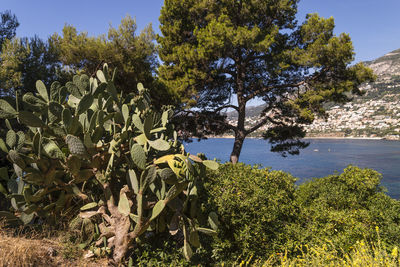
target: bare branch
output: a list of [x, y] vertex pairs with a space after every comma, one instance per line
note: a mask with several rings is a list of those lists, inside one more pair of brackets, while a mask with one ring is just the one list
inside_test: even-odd
[[218, 108], [212, 111], [212, 112], [216, 113], [226, 108], [231, 108], [237, 110], [235, 111], [239, 111], [239, 107], [234, 105], [228, 104], [230, 105], [225, 105]]
[[254, 126], [252, 127], [248, 130], [246, 130], [246, 135], [247, 135], [255, 131], [264, 125], [269, 121], [268, 118], [270, 117], [266, 117], [263, 119], [258, 123]]
[[188, 114], [197, 115], [202, 117], [213, 122], [220, 124], [236, 132], [238, 128], [224, 121], [218, 120], [213, 119], [205, 114], [199, 113], [200, 112], [195, 112], [187, 110], [188, 111], [183, 111], [183, 112]]
[[278, 85], [263, 87], [246, 96], [245, 100], [248, 101], [259, 95], [263, 93], [265, 93], [275, 88], [277, 89], [280, 88], [289, 88], [298, 87], [306, 83], [306, 81], [301, 81], [301, 82], [293, 84], [286, 84]]
[[254, 126], [248, 130], [246, 131], [246, 135], [247, 135], [255, 131], [267, 123], [270, 122], [276, 125], [284, 125], [284, 123], [277, 121], [268, 116], [267, 116], [264, 118], [258, 123]]

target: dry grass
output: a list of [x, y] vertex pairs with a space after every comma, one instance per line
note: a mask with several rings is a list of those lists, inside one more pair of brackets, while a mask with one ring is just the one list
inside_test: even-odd
[[52, 256], [55, 252], [59, 250], [58, 244], [53, 241], [44, 239], [38, 240], [33, 239], [29, 239], [22, 237], [11, 237], [6, 234], [2, 233], [0, 236], [0, 266], [43, 266], [60, 266], [60, 262], [57, 262], [57, 257]]
[[[95, 267], [108, 266], [108, 262], [106, 259], [102, 259], [94, 261], [81, 258], [74, 260], [65, 259], [62, 252], [64, 247], [60, 243], [57, 238], [51, 239], [41, 237], [36, 234], [28, 233], [24, 236], [12, 234], [6, 231], [4, 228], [0, 226], [0, 267], [29, 267], [44, 266], [48, 267], [59, 266], [70, 266]], [[25, 236], [29, 236], [29, 238], [25, 237]]]

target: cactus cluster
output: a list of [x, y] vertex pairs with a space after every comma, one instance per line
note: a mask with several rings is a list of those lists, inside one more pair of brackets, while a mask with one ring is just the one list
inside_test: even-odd
[[[184, 254], [189, 259], [193, 253], [191, 247], [200, 247], [198, 233], [214, 234], [218, 223], [217, 214], [202, 214], [198, 204], [197, 188], [206, 167], [214, 169], [219, 167], [216, 162], [186, 153], [170, 121], [173, 114], [172, 108], [165, 107], [160, 113], [152, 108], [148, 92], [139, 82], [136, 93], [120, 95], [114, 85], [114, 77], [105, 63], [102, 70], [97, 71], [96, 77], [77, 75], [63, 86], [56, 81], [48, 89], [40, 80], [36, 84], [37, 94], [28, 93], [22, 96], [22, 101], [17, 98], [16, 109], [4, 100], [0, 100], [0, 118], [5, 120], [8, 130], [5, 140], [0, 138], [0, 149], [6, 153], [15, 168], [11, 173], [5, 168], [0, 169], [0, 192], [6, 195], [11, 201], [13, 212], [0, 212], [0, 216], [12, 223], [29, 224], [36, 216], [55, 221], [68, 210], [79, 205], [81, 219], [93, 221], [95, 231], [86, 246], [98, 254], [111, 254], [115, 262], [120, 262], [138, 237], [147, 231], [177, 233], [180, 228], [184, 237]], [[26, 126], [27, 132], [15, 132], [11, 126], [11, 120]], [[213, 229], [199, 227], [200, 222], [208, 222]]]

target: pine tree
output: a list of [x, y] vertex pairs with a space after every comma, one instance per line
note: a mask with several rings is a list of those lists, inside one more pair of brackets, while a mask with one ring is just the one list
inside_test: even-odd
[[2, 46], [5, 40], [9, 39], [8, 40], [13, 38], [16, 34], [16, 30], [19, 25], [19, 23], [16, 16], [13, 14], [8, 10], [7, 10], [3, 12], [0, 12], [0, 19], [1, 17], [0, 26], [0, 53], [2, 50]]
[[147, 87], [152, 88], [151, 95], [156, 106], [161, 106], [161, 101], [168, 105], [170, 97], [163, 86], [155, 78], [155, 74], [158, 64], [156, 47], [154, 42], [155, 36], [151, 23], [138, 34], [136, 20], [128, 16], [121, 20], [121, 24], [116, 28], [110, 26], [108, 33], [97, 36], [89, 36], [87, 32], [78, 32], [76, 28], [70, 25], [66, 25], [62, 31], [62, 35], [55, 34], [51, 37], [51, 41], [58, 50], [60, 54], [60, 60], [62, 64], [75, 71], [93, 76], [103, 63], [107, 63], [111, 67], [116, 70], [115, 74], [117, 87], [125, 93], [136, 92], [136, 85], [139, 81]]
[[[312, 122], [316, 114], [324, 115], [324, 103], [331, 101], [345, 102], [350, 100], [349, 93], [359, 94], [359, 85], [374, 78], [373, 72], [362, 64], [350, 65], [354, 58], [353, 46], [349, 34], [334, 35], [334, 18], [325, 19], [315, 14], [308, 14], [303, 24], [297, 24], [296, 17], [298, 0], [165, 0], [160, 19], [162, 35], [157, 37], [160, 44], [159, 55], [164, 64], [159, 68], [160, 79], [179, 96], [182, 102], [180, 114], [185, 116], [182, 131], [199, 137], [204, 133], [230, 131], [234, 133], [235, 141], [231, 156], [231, 162], [237, 163], [245, 137], [262, 127], [267, 126], [264, 136], [273, 144], [272, 150], [296, 154], [305, 144], [299, 139], [305, 135], [304, 126]], [[246, 107], [253, 98], [262, 101], [265, 107], [257, 123], [251, 127], [245, 127]], [[235, 110], [239, 116], [235, 126], [226, 122], [223, 112], [229, 109]], [[198, 123], [196, 127], [184, 128], [194, 121]]]

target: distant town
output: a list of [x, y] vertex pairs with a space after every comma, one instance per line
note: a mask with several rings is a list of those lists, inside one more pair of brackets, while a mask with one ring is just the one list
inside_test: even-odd
[[328, 116], [327, 120], [323, 119], [316, 119], [313, 124], [307, 127], [308, 136], [330, 136], [353, 137], [380, 137], [388, 139], [400, 139], [400, 128], [399, 124], [400, 118], [400, 104], [397, 100], [392, 102], [381, 100], [370, 100], [363, 103], [349, 103], [342, 106], [334, 106], [327, 112]]
[[[331, 138], [335, 137], [362, 138], [381, 138], [393, 140], [400, 140], [400, 50], [396, 50], [382, 57], [370, 62], [365, 62], [365, 64], [372, 68], [377, 76], [377, 80], [371, 84], [366, 84], [360, 89], [365, 93], [361, 96], [354, 96], [353, 101], [342, 105], [332, 104], [326, 107], [327, 113], [326, 118], [316, 118], [312, 125], [306, 125], [307, 137], [324, 137]], [[256, 124], [259, 120], [259, 116], [263, 106], [257, 106], [255, 107], [249, 107], [247, 112], [246, 125], [251, 126]], [[255, 137], [261, 137], [263, 132], [271, 125], [265, 125], [252, 135]], [[236, 124], [235, 112], [228, 112], [228, 122], [232, 124]]]

